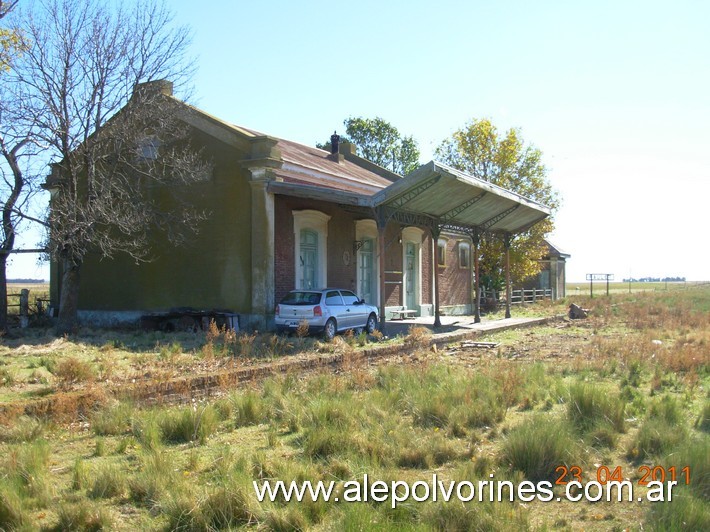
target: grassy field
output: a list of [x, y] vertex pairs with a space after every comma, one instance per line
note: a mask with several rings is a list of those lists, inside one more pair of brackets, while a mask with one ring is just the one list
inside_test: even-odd
[[[668, 291], [685, 290], [691, 288], [710, 284], [706, 282], [633, 282], [629, 283], [621, 282], [609, 282], [609, 289], [610, 293], [631, 293], [647, 291]], [[566, 288], [567, 294], [571, 296], [580, 295], [589, 295], [590, 289], [590, 281], [577, 283], [567, 283]], [[593, 291], [595, 295], [606, 295], [606, 281], [594, 281]]]
[[[685, 530], [710, 530], [710, 371], [710, 287], [667, 292], [656, 291], [574, 301], [592, 311], [589, 320], [555, 322], [544, 327], [503, 332], [484, 338], [500, 345], [494, 349], [472, 349], [460, 344], [348, 366], [338, 373], [291, 373], [243, 386], [210, 401], [194, 401], [190, 404], [141, 406], [109, 399], [84, 417], [66, 422], [20, 417], [0, 428], [0, 529], [93, 530], [203, 530], [245, 528], [276, 530]], [[5, 402], [54, 393], [68, 393], [126, 379], [163, 378], [168, 374], [295, 356], [302, 350], [356, 350], [359, 338], [339, 338], [334, 345], [295, 338], [233, 336], [214, 330], [203, 335], [86, 331], [77, 339], [54, 339], [40, 329], [26, 337], [3, 341], [0, 357], [0, 392]], [[638, 488], [647, 470], [689, 471], [690, 484], [680, 483], [671, 502], [516, 502], [510, 503], [406, 502], [393, 509], [388, 503], [257, 502], [251, 482], [267, 479], [343, 481], [368, 477], [381, 480], [430, 481], [434, 472], [441, 480], [558, 480], [561, 471], [578, 472], [584, 480], [596, 480], [599, 472], [618, 472]], [[570, 300], [537, 308], [544, 314], [562, 313]], [[425, 331], [414, 329], [403, 341], [413, 345], [428, 337]]]

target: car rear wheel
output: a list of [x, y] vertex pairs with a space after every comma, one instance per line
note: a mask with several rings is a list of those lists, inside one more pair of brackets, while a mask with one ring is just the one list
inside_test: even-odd
[[326, 323], [324, 327], [324, 335], [327, 340], [332, 340], [335, 336], [337, 331], [335, 319], [331, 318]]
[[377, 320], [376, 315], [373, 313], [369, 315], [366, 326], [366, 331], [367, 329], [368, 334], [372, 334], [377, 328]]

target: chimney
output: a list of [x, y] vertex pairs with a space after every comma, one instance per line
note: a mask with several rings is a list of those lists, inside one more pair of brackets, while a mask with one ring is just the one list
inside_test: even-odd
[[331, 137], [331, 154], [338, 154], [339, 152], [339, 148], [340, 138], [334, 130], [334, 134]]
[[139, 95], [146, 97], [155, 96], [161, 94], [167, 96], [173, 96], [173, 82], [165, 79], [155, 80], [138, 84], [134, 90], [134, 96]]

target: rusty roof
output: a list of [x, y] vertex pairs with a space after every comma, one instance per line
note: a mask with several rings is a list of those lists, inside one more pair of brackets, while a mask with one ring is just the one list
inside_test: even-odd
[[[312, 185], [368, 195], [372, 195], [392, 184], [394, 175], [386, 169], [379, 169], [367, 160], [363, 166], [352, 161], [361, 161], [359, 157], [348, 154], [333, 154], [324, 150], [285, 139], [269, 136], [277, 141], [277, 147], [280, 152], [283, 163], [282, 167], [274, 170], [274, 174], [288, 183], [296, 183]], [[246, 131], [256, 136], [265, 136], [263, 133], [235, 125], [241, 131]], [[366, 165], [382, 171], [374, 171], [364, 167]]]

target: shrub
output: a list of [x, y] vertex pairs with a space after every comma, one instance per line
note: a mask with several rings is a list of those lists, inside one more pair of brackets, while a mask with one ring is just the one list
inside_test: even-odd
[[0, 481], [0, 529], [5, 530], [13, 530], [28, 526], [31, 518], [28, 512], [24, 507], [22, 499], [15, 489], [10, 486], [6, 485], [4, 481]]
[[707, 436], [690, 440], [681, 445], [682, 446], [662, 461], [667, 471], [671, 467], [675, 467], [677, 474], [677, 479], [681, 488], [685, 488], [685, 474], [681, 471], [687, 467], [690, 475], [690, 483], [687, 487], [695, 496], [706, 501], [710, 500], [710, 454], [708, 451], [708, 441]]
[[695, 427], [699, 430], [710, 434], [710, 401], [706, 401], [702, 410], [697, 420], [696, 419]]
[[168, 519], [168, 529], [173, 530], [207, 530], [230, 529], [247, 524], [254, 520], [253, 502], [248, 498], [248, 489], [232, 481], [217, 488], [200, 501], [194, 494], [182, 494], [174, 495], [166, 502], [164, 511]]
[[219, 423], [219, 418], [216, 410], [211, 405], [188, 407], [173, 411], [166, 411], [159, 416], [158, 422], [164, 441], [174, 443], [183, 443], [195, 441], [204, 444], [207, 438], [217, 430]]
[[58, 513], [58, 522], [53, 530], [60, 531], [71, 530], [82, 531], [112, 530], [114, 526], [114, 521], [107, 509], [85, 500], [75, 504], [64, 504], [60, 506]]
[[123, 495], [126, 487], [126, 479], [123, 473], [117, 465], [102, 465], [93, 473], [94, 480], [88, 494], [92, 498], [108, 498], [117, 497]]
[[235, 423], [236, 427], [260, 424], [268, 420], [270, 415], [266, 402], [257, 392], [249, 390], [245, 393], [235, 396], [233, 403], [233, 407], [236, 413], [235, 418]]
[[506, 465], [512, 470], [521, 471], [528, 480], [535, 482], [554, 479], [555, 474], [555, 468], [564, 464], [570, 464], [574, 445], [567, 426], [560, 422], [550, 421], [547, 417], [537, 416], [511, 430], [503, 444], [500, 458], [502, 463]]
[[150, 508], [155, 507], [167, 491], [177, 492], [178, 477], [174, 470], [174, 465], [167, 454], [158, 452], [149, 452], [142, 457], [142, 469], [128, 480], [128, 487], [131, 500]]
[[107, 408], [101, 409], [93, 414], [91, 418], [91, 428], [96, 436], [119, 435], [127, 433], [130, 429], [130, 425], [133, 412], [133, 408], [128, 403], [120, 403]]
[[648, 417], [662, 420], [668, 424], [673, 426], [683, 424], [683, 420], [684, 416], [681, 407], [676, 399], [667, 395], [653, 403], [649, 409]]
[[427, 348], [431, 342], [432, 332], [428, 328], [420, 326], [413, 326], [415, 325], [409, 327], [407, 335], [404, 340], [404, 345], [408, 347], [420, 347]]
[[569, 400], [567, 408], [568, 419], [582, 432], [588, 432], [606, 425], [619, 432], [625, 431], [624, 417], [625, 403], [619, 396], [609, 394], [607, 390], [597, 386], [581, 383], [577, 383], [569, 388]]
[[131, 422], [131, 430], [132, 434], [140, 444], [147, 449], [153, 451], [159, 448], [162, 442], [162, 437], [157, 414], [153, 412], [148, 412], [136, 418], [133, 418]]
[[50, 451], [47, 442], [43, 440], [38, 440], [30, 444], [24, 444], [10, 449], [5, 463], [4, 471], [8, 481], [18, 487], [21, 495], [34, 498], [41, 504], [47, 503], [52, 495], [53, 487], [47, 476]]
[[77, 384], [93, 380], [94, 376], [94, 370], [91, 364], [85, 361], [80, 360], [73, 356], [61, 360], [57, 364], [54, 373], [61, 388], [67, 388]]
[[25, 416], [22, 416], [14, 422], [12, 426], [8, 427], [0, 425], [0, 442], [13, 443], [26, 443], [35, 441], [43, 435], [45, 427], [44, 423], [37, 419]]
[[710, 530], [710, 513], [707, 508], [707, 502], [692, 496], [692, 494], [686, 491], [681, 491], [674, 494], [672, 502], [668, 502], [652, 504], [650, 509], [648, 522], [650, 523], [653, 530], [663, 531], [676, 530]]
[[72, 479], [71, 488], [76, 491], [82, 490], [86, 488], [87, 479], [88, 473], [85, 465], [82, 459], [79, 458], [75, 460], [74, 465], [72, 469]]
[[0, 386], [9, 387], [14, 385], [16, 380], [14, 374], [5, 368], [0, 368]]
[[296, 505], [290, 505], [283, 509], [274, 509], [267, 512], [265, 517], [264, 524], [268, 530], [276, 532], [287, 532], [304, 530], [308, 529], [308, 521]]
[[680, 444], [686, 437], [686, 431], [684, 427], [670, 424], [663, 418], [655, 417], [649, 417], [644, 422], [627, 452], [627, 457], [639, 461], [653, 457], [663, 457], [674, 448]]

